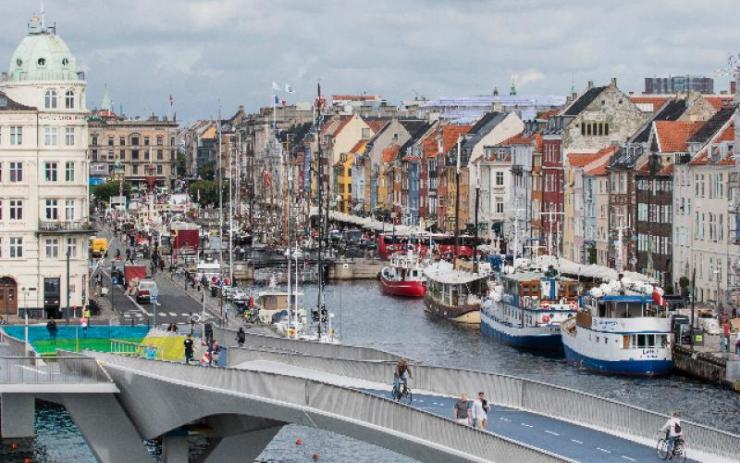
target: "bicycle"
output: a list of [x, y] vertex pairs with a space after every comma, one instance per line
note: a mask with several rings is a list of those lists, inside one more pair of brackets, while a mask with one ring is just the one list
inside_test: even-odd
[[411, 404], [413, 400], [412, 390], [409, 388], [407, 384], [401, 383], [400, 388], [395, 385], [392, 391], [392, 396], [395, 401], [401, 403]]
[[659, 437], [656, 448], [659, 458], [666, 460], [668, 459], [675, 460], [681, 463], [685, 462], [686, 458], [686, 453], [684, 438], [679, 437], [675, 439], [672, 451], [670, 456], [668, 450], [668, 440], [664, 437]]

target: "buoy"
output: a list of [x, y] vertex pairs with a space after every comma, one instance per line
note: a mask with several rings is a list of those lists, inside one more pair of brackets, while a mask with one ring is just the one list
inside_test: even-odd
[[11, 449], [13, 450], [17, 449], [17, 445], [16, 443], [12, 443], [11, 445]]
[[318, 461], [320, 457], [321, 456], [317, 453], [314, 453], [312, 456], [313, 461]]
[[303, 443], [302, 439], [298, 438], [295, 443], [295, 444], [299, 446], [302, 445], [303, 445]]

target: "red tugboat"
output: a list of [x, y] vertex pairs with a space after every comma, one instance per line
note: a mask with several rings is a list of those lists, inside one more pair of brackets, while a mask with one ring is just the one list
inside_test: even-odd
[[425, 279], [419, 257], [411, 249], [405, 253], [400, 253], [394, 254], [391, 258], [390, 266], [384, 267], [379, 274], [380, 287], [382, 292], [389, 295], [407, 297], [413, 297], [417, 298], [424, 297], [426, 289]]

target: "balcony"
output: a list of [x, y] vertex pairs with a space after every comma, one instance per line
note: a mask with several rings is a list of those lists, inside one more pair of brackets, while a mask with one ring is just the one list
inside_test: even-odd
[[90, 222], [86, 220], [72, 221], [53, 221], [39, 220], [38, 234], [54, 234], [77, 233], [86, 233], [93, 234], [97, 231]]
[[511, 172], [512, 174], [517, 176], [522, 175], [523, 171], [523, 166], [519, 164], [515, 164], [511, 166]]

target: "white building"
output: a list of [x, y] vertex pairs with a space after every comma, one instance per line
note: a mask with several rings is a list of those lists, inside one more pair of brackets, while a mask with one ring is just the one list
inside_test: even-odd
[[43, 18], [33, 17], [28, 25], [28, 34], [21, 42], [11, 57], [8, 73], [3, 73], [0, 83], [0, 263], [0, 315], [20, 313], [27, 307], [40, 316], [44, 307], [49, 315], [56, 315], [67, 306], [81, 306], [85, 300], [88, 274], [87, 259], [88, 236], [91, 232], [88, 214], [88, 137], [84, 74], [78, 73], [75, 59], [62, 39], [56, 35], [55, 30], [44, 25]]

